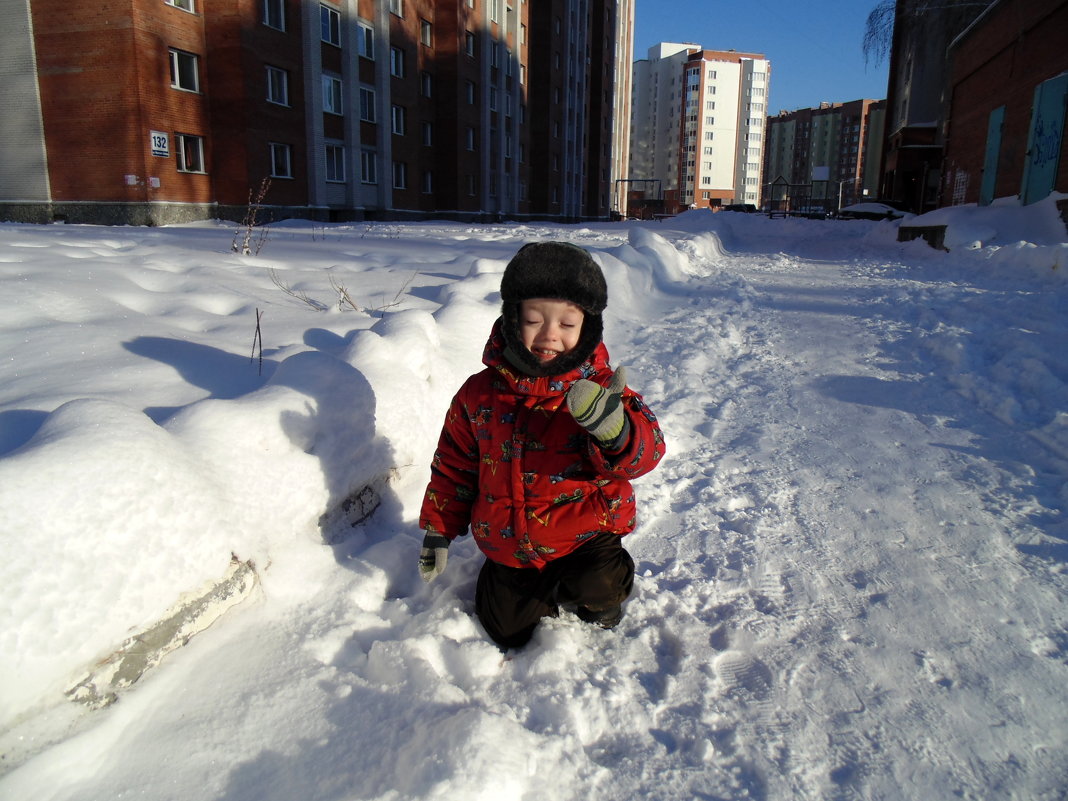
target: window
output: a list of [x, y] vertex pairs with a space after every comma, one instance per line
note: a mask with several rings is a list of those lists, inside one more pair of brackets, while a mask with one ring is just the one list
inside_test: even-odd
[[322, 75], [323, 99], [323, 112], [340, 115], [343, 113], [342, 98], [342, 81], [338, 78], [327, 75]]
[[426, 46], [432, 46], [432, 25], [428, 20], [422, 19], [420, 25], [420, 39], [422, 44]]
[[183, 134], [175, 134], [176, 146], [177, 168], [179, 172], [205, 173], [203, 145], [203, 138], [199, 136]]
[[391, 109], [392, 129], [393, 133], [399, 135], [406, 135], [406, 109], [402, 106], [394, 104]]
[[273, 103], [285, 106], [289, 106], [288, 91], [288, 72], [282, 69], [267, 65], [266, 70], [267, 92], [266, 97], [267, 101]]
[[472, 32], [468, 31], [465, 34], [465, 52], [467, 56], [474, 57], [476, 54], [476, 43], [475, 36]]
[[170, 67], [171, 87], [193, 92], [199, 92], [198, 63], [198, 57], [193, 54], [171, 48], [169, 52], [170, 56]]
[[284, 0], [263, 0], [263, 24], [269, 27], [285, 31]]
[[359, 88], [360, 120], [373, 123], [377, 121], [376, 114], [376, 95], [374, 90], [369, 88], [361, 87]]
[[422, 192], [425, 194], [433, 194], [433, 174], [431, 170], [426, 170], [423, 172], [422, 183]]
[[476, 185], [475, 176], [472, 174], [467, 174], [466, 176], [467, 192], [468, 196], [474, 197], [476, 194]]
[[430, 98], [432, 95], [433, 81], [431, 73], [424, 71], [420, 75], [421, 85], [421, 92], [423, 97]]
[[715, 138], [713, 132], [705, 132], [704, 137], [705, 141], [711, 141]]
[[402, 48], [394, 47], [390, 47], [390, 71], [393, 76], [401, 78], [405, 77], [405, 53]]
[[705, 119], [705, 125], [711, 126], [715, 124], [714, 117], [710, 116], [706, 116]]
[[291, 146], [287, 144], [275, 143], [270, 143], [271, 177], [284, 178], [292, 178], [291, 155]]
[[491, 87], [489, 91], [489, 107], [491, 111], [497, 111], [497, 91], [496, 87]]
[[393, 189], [407, 189], [407, 164], [404, 162], [393, 161]]
[[336, 183], [345, 181], [346, 170], [345, 169], [345, 154], [344, 147], [336, 144], [325, 144], [325, 178], [327, 182]]
[[389, 0], [389, 9], [391, 13], [399, 17], [403, 17], [404, 13], [403, 0]]
[[475, 86], [474, 82], [467, 80], [465, 83], [466, 100], [467, 104], [471, 105], [475, 104]]
[[374, 60], [374, 28], [364, 23], [358, 23], [358, 55], [367, 59]]
[[466, 149], [469, 151], [474, 151], [476, 147], [475, 129], [472, 127], [466, 127]]
[[337, 10], [321, 4], [320, 9], [321, 40], [340, 47], [340, 14]]
[[433, 123], [429, 122], [422, 122], [422, 144], [429, 147], [433, 145]]
[[164, 0], [165, 4], [167, 4], [191, 13], [195, 13], [194, 0]]
[[361, 182], [368, 184], [377, 184], [377, 161], [375, 152], [370, 150], [361, 150]]

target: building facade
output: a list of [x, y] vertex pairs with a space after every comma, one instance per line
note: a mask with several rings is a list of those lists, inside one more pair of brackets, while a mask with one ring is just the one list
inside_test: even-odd
[[1065, 135], [1065, 119], [1068, 97], [1068, 0], [998, 0], [951, 43], [949, 84], [950, 108], [946, 129], [945, 162], [942, 177], [941, 206], [967, 203], [990, 204], [995, 198], [1017, 196], [1025, 204], [1046, 198], [1051, 191], [1068, 192], [1068, 139]]
[[948, 49], [952, 41], [982, 13], [992, 0], [897, 0], [889, 62], [886, 134], [880, 196], [897, 202], [916, 214], [928, 211], [938, 206], [944, 141], [944, 129], [948, 111]]
[[819, 107], [780, 112], [767, 120], [764, 179], [764, 203], [769, 207], [786, 210], [830, 211], [865, 199], [878, 197], [882, 152], [885, 130], [886, 101], [863, 99], [844, 103], [822, 103]]
[[512, 218], [607, 219], [618, 128], [612, 113], [619, 88], [617, 33], [632, 24], [634, 5], [603, 0], [337, 0], [114, 0], [103, 8], [43, 0], [14, 0], [0, 8], [0, 43], [10, 64], [9, 90], [0, 101], [0, 216], [9, 219], [152, 224], [210, 217], [241, 218], [262, 186], [266, 214], [329, 220], [442, 217], [478, 220]]
[[760, 204], [766, 107], [770, 76], [770, 63], [762, 54], [707, 50], [688, 44], [662, 43], [648, 50], [648, 57], [634, 64], [629, 186], [633, 189], [632, 198], [660, 191], [663, 213], [674, 213], [689, 208], [713, 208], [736, 203]]

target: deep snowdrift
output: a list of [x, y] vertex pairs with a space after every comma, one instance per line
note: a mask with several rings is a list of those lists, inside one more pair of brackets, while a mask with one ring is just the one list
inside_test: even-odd
[[[259, 257], [229, 254], [232, 229], [212, 223], [150, 230], [0, 225], [0, 530], [6, 558], [0, 566], [0, 740], [4, 798], [91, 799], [132, 795], [175, 799], [642, 798], [1061, 798], [1067, 768], [1068, 596], [1065, 474], [1068, 463], [1068, 373], [1064, 230], [1051, 200], [1025, 210], [1011, 204], [935, 212], [955, 246], [949, 254], [895, 241], [896, 223], [795, 220], [694, 212], [660, 223], [587, 226], [418, 224], [274, 225]], [[469, 610], [480, 558], [468, 539], [457, 545], [443, 580], [424, 588], [414, 568], [420, 536], [413, 524], [439, 427], [451, 394], [478, 365], [505, 262], [523, 242], [556, 237], [590, 248], [609, 280], [606, 343], [659, 416], [670, 445], [665, 465], [638, 484], [641, 526], [626, 542], [640, 568], [636, 592], [620, 629], [602, 633], [569, 618], [544, 623], [530, 647], [504, 658], [482, 635]], [[235, 556], [257, 566], [259, 593], [101, 712], [86, 712], [63, 697], [94, 663], [191, 593], [221, 578]], [[357, 527], [348, 501], [366, 489], [379, 507]], [[253, 347], [257, 310], [261, 311], [262, 365]], [[361, 310], [339, 303], [339, 285]]]

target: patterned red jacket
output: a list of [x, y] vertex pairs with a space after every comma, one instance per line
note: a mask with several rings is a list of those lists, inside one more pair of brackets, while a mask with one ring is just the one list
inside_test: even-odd
[[630, 388], [625, 391], [623, 405], [630, 424], [630, 439], [618, 453], [605, 453], [575, 421], [566, 407], [565, 392], [576, 379], [584, 377], [606, 386], [612, 375], [605, 346], [601, 342], [590, 360], [568, 374], [538, 379], [520, 374], [503, 358], [503, 341], [498, 320], [485, 349], [483, 361], [488, 367], [467, 380], [451, 403], [432, 463], [432, 475], [421, 507], [420, 525], [425, 531], [455, 538], [470, 530], [487, 558], [508, 566], [542, 568], [550, 560], [568, 554], [599, 531], [625, 535], [635, 528], [635, 498], [629, 480], [653, 470], [665, 452], [663, 436], [653, 414]]

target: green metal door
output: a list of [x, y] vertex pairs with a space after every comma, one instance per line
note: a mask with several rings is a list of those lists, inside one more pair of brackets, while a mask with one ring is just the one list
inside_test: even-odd
[[995, 188], [1002, 135], [1002, 129], [1005, 113], [1005, 106], [1003, 105], [991, 111], [989, 116], [985, 155], [979, 201], [980, 206], [989, 205], [994, 198]]
[[1037, 85], [1035, 90], [1031, 124], [1020, 199], [1024, 205], [1041, 200], [1053, 190], [1059, 162], [1059, 157], [1064, 128], [1066, 105], [1068, 101], [1068, 72]]

